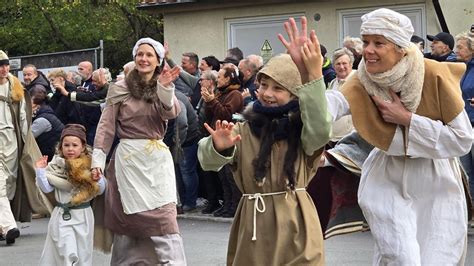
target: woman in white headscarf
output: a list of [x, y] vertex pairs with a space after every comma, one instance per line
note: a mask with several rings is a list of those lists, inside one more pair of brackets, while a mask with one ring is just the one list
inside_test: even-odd
[[[454, 158], [468, 153], [472, 142], [472, 129], [464, 107], [459, 86], [459, 80], [465, 68], [464, 64], [447, 64], [424, 59], [421, 53], [410, 41], [413, 30], [410, 20], [405, 16], [388, 9], [379, 9], [362, 16], [361, 36], [364, 43], [363, 58], [358, 68], [357, 75], [352, 75], [344, 84], [341, 91], [331, 90], [326, 91], [329, 110], [335, 120], [345, 115], [352, 114], [354, 126], [363, 139], [375, 146], [364, 163], [358, 193], [359, 204], [368, 222], [375, 240], [374, 265], [460, 265], [464, 264], [467, 236], [467, 212], [465, 195], [458, 164]], [[293, 20], [287, 31], [292, 36], [301, 36]], [[302, 45], [287, 47], [290, 54], [296, 55]]]
[[94, 142], [92, 166], [94, 175], [104, 170], [106, 158], [116, 135], [120, 141], [108, 166], [106, 174], [108, 181], [104, 218], [105, 226], [114, 233], [111, 265], [156, 265], [171, 264], [186, 265], [183, 245], [176, 219], [176, 190], [174, 166], [169, 148], [162, 142], [167, 126], [167, 120], [175, 118], [180, 110], [174, 91], [173, 81], [178, 77], [180, 70], [176, 67], [170, 70], [160, 67], [164, 57], [164, 48], [160, 43], [150, 38], [143, 38], [136, 43], [132, 53], [136, 67], [123, 79], [110, 86], [106, 100], [106, 105], [101, 116]]

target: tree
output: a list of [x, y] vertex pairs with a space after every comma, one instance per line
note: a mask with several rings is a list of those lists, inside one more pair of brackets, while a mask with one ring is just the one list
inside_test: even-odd
[[131, 60], [131, 51], [134, 44], [140, 37], [149, 37], [162, 41], [163, 31], [162, 18], [136, 9], [136, 4], [128, 1], [105, 1], [101, 0], [89, 1], [60, 1], [27, 0], [23, 1], [5, 1], [0, 7], [0, 49], [7, 51], [10, 56], [20, 56], [97, 47], [100, 39], [104, 40], [104, 66], [109, 67], [114, 74], [118, 73], [123, 64]]

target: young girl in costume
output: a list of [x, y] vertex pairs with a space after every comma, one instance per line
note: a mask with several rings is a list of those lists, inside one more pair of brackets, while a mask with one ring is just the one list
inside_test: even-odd
[[[258, 100], [248, 106], [243, 114], [247, 121], [234, 124], [227, 121], [217, 121], [214, 129], [204, 124], [211, 135], [199, 142], [198, 156], [203, 169], [216, 171], [226, 164], [230, 164], [237, 185], [243, 194], [236, 212], [230, 235], [227, 258], [227, 265], [324, 265], [323, 239], [316, 209], [305, 188], [316, 172], [323, 147], [329, 140], [330, 135], [331, 119], [326, 110], [325, 86], [322, 73], [322, 59], [319, 43], [314, 32], [307, 39], [306, 30], [306, 19], [302, 17], [302, 24], [305, 31], [301, 36], [289, 35], [290, 41], [280, 38], [291, 55], [283, 54], [273, 57], [256, 76], [260, 86], [258, 93]], [[302, 43], [304, 48], [295, 50]]]
[[[91, 157], [86, 144], [86, 131], [84, 126], [77, 124], [67, 124], [62, 132], [57, 152], [48, 164], [46, 155], [36, 161], [36, 182], [39, 188], [45, 193], [54, 192], [57, 203], [52, 212], [48, 226], [48, 230], [44, 247], [39, 264], [44, 265], [92, 265], [93, 238], [94, 232], [94, 219], [93, 212], [90, 206], [90, 201], [95, 195], [104, 193], [106, 182], [102, 175], [98, 181], [92, 180], [88, 187], [79, 189], [75, 180], [79, 178], [91, 179], [90, 167]], [[75, 177], [71, 176], [71, 172], [75, 173]]]

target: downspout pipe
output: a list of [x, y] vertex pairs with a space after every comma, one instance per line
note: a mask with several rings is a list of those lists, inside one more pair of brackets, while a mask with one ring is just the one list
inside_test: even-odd
[[433, 0], [432, 3], [433, 1], [434, 8], [439, 22], [442, 30], [442, 32], [450, 33], [446, 22], [440, 5], [438, 0]]

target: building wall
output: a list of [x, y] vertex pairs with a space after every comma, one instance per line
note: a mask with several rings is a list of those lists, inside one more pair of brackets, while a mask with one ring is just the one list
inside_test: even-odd
[[[260, 16], [280, 15], [296, 13], [303, 13], [309, 18], [308, 23], [308, 29], [315, 29], [320, 41], [331, 51], [339, 47], [339, 23], [337, 14], [337, 10], [344, 9], [381, 7], [380, 0], [363, 0], [359, 1], [341, 0], [335, 1], [324, 1], [297, 3], [266, 5], [255, 5], [251, 7], [228, 8], [199, 11], [175, 13], [165, 13], [164, 18], [164, 33], [165, 39], [170, 45], [172, 57], [176, 60], [180, 60], [182, 53], [190, 51], [196, 52], [201, 57], [209, 55], [214, 55], [220, 59], [224, 58], [227, 47], [227, 32], [225, 20], [238, 18]], [[436, 33], [440, 31], [439, 24], [431, 1], [395, 0], [384, 6], [412, 4], [425, 4], [426, 8], [426, 31], [429, 33]], [[321, 20], [317, 22], [312, 19], [315, 13], [321, 14]], [[454, 13], [459, 12], [453, 6], [448, 13]], [[473, 0], [460, 0], [466, 3]], [[282, 24], [282, 34], [284, 31]]]
[[440, 5], [442, 8], [444, 16], [450, 32], [454, 36], [462, 32], [469, 30], [472, 24], [474, 24], [474, 0], [440, 0]]

